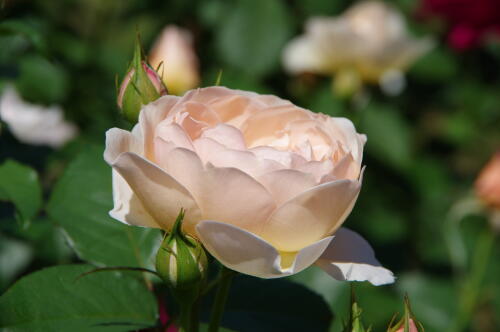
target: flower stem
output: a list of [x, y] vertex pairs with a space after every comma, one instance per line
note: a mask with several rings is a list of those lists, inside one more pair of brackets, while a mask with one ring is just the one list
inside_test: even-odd
[[219, 283], [213, 307], [210, 321], [209, 325], [208, 332], [218, 332], [219, 326], [224, 312], [225, 306], [234, 272], [228, 269], [223, 266], [221, 266], [219, 281]]
[[465, 330], [470, 319], [473, 313], [477, 303], [478, 296], [480, 292], [483, 280], [490, 258], [495, 238], [495, 233], [490, 229], [485, 229], [476, 241], [476, 246], [470, 272], [466, 278], [462, 290], [459, 307], [459, 311], [449, 331], [452, 332], [460, 332]]

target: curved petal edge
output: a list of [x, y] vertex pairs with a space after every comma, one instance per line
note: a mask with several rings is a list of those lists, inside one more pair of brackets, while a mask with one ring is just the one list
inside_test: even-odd
[[391, 271], [383, 267], [375, 257], [373, 250], [366, 240], [358, 234], [345, 228], [340, 228], [334, 235], [334, 239], [315, 264], [321, 268], [335, 279], [343, 281], [368, 281], [375, 286], [393, 283], [396, 279]]

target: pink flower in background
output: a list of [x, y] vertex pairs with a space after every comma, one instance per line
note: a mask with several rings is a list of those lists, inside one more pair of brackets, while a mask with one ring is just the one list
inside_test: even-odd
[[458, 50], [466, 50], [477, 46], [489, 38], [493, 37], [500, 38], [500, 1], [496, 0], [424, 0], [422, 7], [424, 15], [433, 15], [441, 18], [449, 25], [448, 39], [448, 43], [454, 48]]
[[152, 66], [159, 71], [160, 75], [170, 94], [180, 95], [188, 90], [198, 86], [200, 80], [198, 66], [198, 59], [193, 47], [193, 37], [188, 30], [172, 25], [168, 25], [161, 33], [158, 37], [150, 53], [148, 59]]

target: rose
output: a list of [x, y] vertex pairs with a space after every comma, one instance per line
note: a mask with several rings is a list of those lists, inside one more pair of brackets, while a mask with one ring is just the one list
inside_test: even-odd
[[374, 284], [393, 282], [392, 273], [380, 266], [367, 242], [356, 233], [340, 227], [353, 207], [361, 187], [361, 161], [365, 136], [357, 134], [352, 123], [345, 118], [333, 118], [305, 110], [277, 97], [218, 87], [210, 87], [191, 91], [182, 97], [167, 95], [144, 107], [139, 116], [139, 122], [131, 132], [115, 128], [107, 132], [105, 159], [113, 168], [114, 209], [110, 213], [112, 217], [128, 224], [170, 230], [180, 209], [185, 208], [184, 231], [199, 239], [208, 251], [223, 264], [236, 271], [265, 278], [279, 277], [297, 273], [315, 262], [336, 278], [343, 280], [368, 280]]
[[379, 84], [384, 92], [390, 95], [398, 94], [404, 87], [404, 79], [403, 72], [418, 58], [429, 50], [433, 43], [428, 39], [415, 39], [409, 36], [402, 14], [382, 1], [365, 1], [355, 4], [339, 17], [313, 17], [307, 21], [304, 34], [292, 40], [283, 51], [283, 61], [285, 69], [292, 74], [307, 72], [326, 75], [335, 75], [334, 88], [337, 93], [346, 94], [359, 88], [360, 81]]

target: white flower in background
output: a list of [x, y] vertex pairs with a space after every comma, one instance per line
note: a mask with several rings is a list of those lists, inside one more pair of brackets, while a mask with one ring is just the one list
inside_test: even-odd
[[[403, 16], [385, 3], [377, 1], [366, 1], [355, 5], [339, 17], [315, 17], [308, 20], [305, 27], [305, 34], [291, 41], [284, 51], [283, 58], [285, 69], [292, 74], [307, 72], [328, 75], [336, 75], [335, 79], [342, 81], [334, 83], [336, 91], [349, 89], [351, 83], [353, 91], [360, 86], [361, 81], [379, 84], [384, 92], [390, 95], [398, 94], [403, 89], [405, 84], [403, 72], [419, 57], [428, 51], [432, 46], [431, 40], [427, 39], [416, 40], [410, 37], [406, 29]], [[357, 78], [352, 75], [357, 74]], [[345, 79], [350, 76], [350, 80]]]
[[157, 69], [170, 94], [180, 95], [189, 90], [198, 86], [200, 79], [198, 69], [198, 60], [193, 48], [192, 34], [189, 31], [170, 24], [164, 29], [151, 50], [148, 60], [152, 67]]
[[28, 103], [21, 99], [14, 87], [8, 85], [5, 89], [0, 99], [0, 119], [7, 124], [12, 134], [21, 142], [34, 145], [47, 145], [56, 148], [61, 146], [76, 136], [77, 130], [75, 125], [64, 120], [63, 110], [58, 106], [45, 106]]

